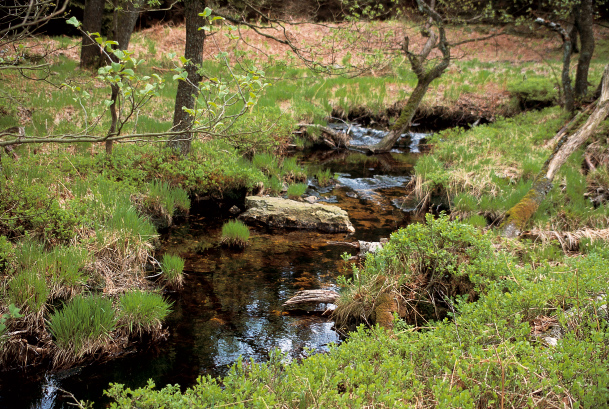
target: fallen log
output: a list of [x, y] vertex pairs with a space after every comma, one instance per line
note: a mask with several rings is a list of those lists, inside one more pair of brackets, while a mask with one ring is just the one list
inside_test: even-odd
[[303, 304], [322, 303], [333, 303], [339, 298], [339, 294], [333, 290], [324, 290], [319, 289], [315, 290], [303, 290], [298, 292], [291, 298], [283, 304], [283, 307], [286, 307]]
[[585, 123], [572, 134], [565, 132], [558, 142], [554, 151], [546, 161], [528, 193], [515, 205], [507, 212], [504, 220], [500, 227], [504, 237], [513, 238], [520, 235], [529, 219], [533, 216], [551, 188], [553, 179], [561, 167], [567, 160], [571, 154], [577, 150], [596, 130], [599, 125], [609, 114], [609, 63], [605, 68], [602, 78], [602, 92], [592, 112]]

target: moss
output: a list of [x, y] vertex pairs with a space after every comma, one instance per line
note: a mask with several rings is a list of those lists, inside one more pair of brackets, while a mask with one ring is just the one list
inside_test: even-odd
[[500, 227], [506, 236], [511, 237], [518, 235], [528, 221], [535, 213], [543, 200], [552, 186], [551, 181], [544, 177], [543, 177], [536, 180], [531, 188], [523, 198], [507, 212], [504, 221]]

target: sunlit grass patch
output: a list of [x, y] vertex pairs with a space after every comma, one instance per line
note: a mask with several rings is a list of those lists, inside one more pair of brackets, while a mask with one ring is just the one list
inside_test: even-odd
[[185, 262], [182, 258], [176, 255], [168, 254], [164, 254], [161, 262], [162, 274], [162, 280], [168, 287], [173, 288], [181, 288], [183, 284], [183, 273]]
[[18, 273], [9, 281], [7, 290], [9, 303], [13, 303], [19, 308], [28, 313], [33, 314], [44, 312], [45, 305], [49, 295], [46, 280], [37, 272], [35, 267], [33, 266], [28, 269]]
[[139, 291], [132, 291], [121, 295], [119, 299], [119, 326], [126, 330], [129, 335], [142, 336], [145, 332], [154, 336], [160, 333], [164, 319], [168, 316], [171, 311], [171, 304], [164, 300], [162, 296], [158, 294]]
[[110, 340], [111, 332], [115, 329], [116, 323], [115, 311], [110, 300], [98, 295], [81, 296], [79, 295], [64, 304], [62, 309], [55, 312], [49, 317], [48, 327], [60, 351], [55, 358], [55, 363], [59, 365], [68, 362], [77, 360], [87, 354], [93, 353], [107, 345]]
[[296, 183], [288, 186], [287, 192], [287, 196], [291, 199], [295, 199], [301, 197], [306, 191], [308, 187], [309, 186], [305, 183]]
[[226, 246], [231, 247], [241, 248], [245, 247], [250, 236], [250, 232], [248, 227], [240, 220], [231, 220], [224, 224], [222, 228], [221, 243]]

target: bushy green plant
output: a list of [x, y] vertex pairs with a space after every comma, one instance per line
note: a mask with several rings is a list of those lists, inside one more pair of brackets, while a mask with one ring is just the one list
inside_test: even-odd
[[221, 243], [229, 247], [234, 247], [241, 248], [245, 247], [249, 238], [250, 234], [249, 229], [242, 221], [238, 220], [230, 220], [224, 224], [222, 228]]
[[121, 295], [119, 299], [119, 324], [128, 331], [129, 334], [136, 334], [140, 336], [144, 333], [153, 333], [158, 332], [161, 328], [162, 323], [171, 311], [171, 303], [168, 303], [161, 295], [153, 293], [148, 293], [141, 291], [133, 291]]
[[306, 191], [308, 187], [309, 186], [305, 183], [296, 183], [288, 186], [287, 192], [287, 196], [292, 199], [298, 198], [302, 196]]
[[[604, 407], [609, 397], [606, 385], [609, 380], [609, 333], [603, 318], [605, 300], [596, 301], [596, 294], [607, 294], [609, 278], [609, 260], [593, 251], [589, 256], [567, 258], [564, 265], [552, 267], [548, 264], [519, 266], [508, 261], [509, 275], [490, 284], [475, 303], [455, 303], [455, 313], [448, 319], [436, 322], [422, 330], [404, 324], [394, 331], [360, 326], [341, 346], [331, 346], [328, 353], [314, 355], [300, 361], [286, 362], [281, 354], [274, 350], [266, 363], [237, 362], [224, 378], [200, 377], [195, 385], [183, 392], [178, 385], [156, 389], [152, 381], [145, 387], [133, 390], [115, 383], [107, 392], [115, 401], [115, 408], [155, 408], [164, 406], [207, 407], [247, 403], [253, 407], [437, 407], [458, 408], [501, 407], [537, 407], [550, 404], [560, 407], [567, 398], [576, 407]], [[533, 319], [553, 316], [566, 332], [554, 347], [532, 334], [540, 331]], [[505, 258], [505, 254], [498, 252], [494, 257]]]
[[278, 173], [279, 165], [278, 166], [277, 156], [270, 153], [258, 153], [253, 156], [252, 161], [253, 166], [261, 170], [266, 174], [270, 176]]
[[172, 188], [168, 183], [160, 181], [155, 181], [151, 184], [149, 184], [148, 197], [147, 199], [151, 207], [160, 206], [169, 216], [173, 216], [176, 210], [184, 212], [188, 211], [190, 207], [190, 200], [186, 191], [181, 188]]
[[115, 329], [116, 323], [115, 311], [111, 300], [99, 295], [92, 295], [84, 296], [78, 295], [63, 305], [62, 309], [55, 312], [49, 317], [48, 327], [55, 340], [56, 345], [75, 359], [100, 348], [110, 339], [110, 333]]
[[306, 174], [301, 166], [297, 162], [295, 158], [285, 158], [281, 165], [281, 172], [283, 180], [289, 183], [292, 182], [301, 182], [306, 180]]
[[283, 187], [283, 182], [276, 176], [271, 176], [265, 183], [265, 187], [269, 190], [271, 194], [277, 195], [278, 194], [282, 191]]
[[379, 320], [377, 308], [391, 299], [406, 297], [410, 300], [402, 311], [402, 316], [409, 322], [414, 323], [424, 319], [441, 319], [449, 312], [455, 299], [462, 296], [474, 300], [479, 290], [500, 275], [505, 266], [495, 258], [491, 239], [469, 224], [450, 220], [448, 216], [442, 215], [436, 219], [428, 214], [425, 219], [426, 224], [418, 223], [412, 224], [392, 234], [389, 242], [380, 250], [373, 254], [368, 254], [363, 268], [353, 267], [353, 279], [347, 283], [343, 283], [345, 287], [335, 312], [339, 324], [352, 321], [362, 321]]
[[182, 258], [176, 255], [168, 254], [164, 254], [161, 263], [162, 273], [163, 280], [167, 286], [174, 288], [180, 288], [183, 283], [183, 273], [185, 262]]

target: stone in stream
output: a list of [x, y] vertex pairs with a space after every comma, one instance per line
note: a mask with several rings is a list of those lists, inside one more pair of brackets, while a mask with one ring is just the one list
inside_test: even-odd
[[288, 228], [317, 230], [330, 233], [345, 232], [351, 232], [355, 231], [349, 219], [347, 212], [335, 206], [315, 203], [315, 204], [306, 203], [275, 197], [250, 196], [245, 199], [246, 212], [242, 213], [239, 218], [249, 224], [259, 224], [275, 228]]

